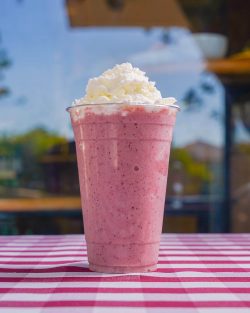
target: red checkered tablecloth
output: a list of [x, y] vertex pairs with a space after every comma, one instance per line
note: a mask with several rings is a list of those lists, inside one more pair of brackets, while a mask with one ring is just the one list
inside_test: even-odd
[[166, 313], [189, 313], [193, 312], [208, 313], [250, 312], [250, 234], [232, 234], [226, 235], [216, 234], [168, 235], [162, 235], [158, 268], [157, 272], [142, 274], [120, 275], [101, 274], [90, 272], [87, 265], [86, 244], [82, 235], [49, 236], [22, 236], [0, 237], [0, 312], [37, 313], [81, 313], [85, 312], [116, 313], [132, 312], [145, 313], [157, 312]]

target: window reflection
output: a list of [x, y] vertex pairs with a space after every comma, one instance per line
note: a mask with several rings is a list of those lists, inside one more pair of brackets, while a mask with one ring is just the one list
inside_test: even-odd
[[238, 97], [233, 107], [233, 134], [232, 165], [232, 186], [231, 184], [233, 203], [233, 217], [234, 221], [233, 228], [234, 232], [250, 232], [250, 215], [249, 206], [250, 184], [250, 131], [250, 95], [247, 91], [243, 96]]
[[[235, 4], [222, 1], [202, 1], [198, 4], [193, 1], [180, 0], [175, 8], [183, 10], [181, 18], [182, 27], [157, 27], [91, 28], [75, 27], [63, 0], [52, 1], [11, 1], [3, 0], [0, 4], [0, 207], [0, 233], [57, 233], [81, 231], [81, 217], [75, 148], [69, 118], [65, 110], [75, 98], [81, 98], [88, 78], [98, 75], [115, 64], [128, 61], [146, 71], [149, 77], [156, 82], [163, 96], [176, 96], [182, 109], [178, 116], [171, 153], [166, 203], [166, 214], [163, 227], [164, 231], [183, 232], [198, 232], [221, 231], [222, 212], [224, 207], [226, 167], [225, 162], [225, 100], [232, 95], [227, 90], [236, 82], [214, 74], [214, 63], [207, 60], [195, 36], [184, 26], [190, 23], [196, 31], [223, 33], [228, 35], [229, 53], [235, 53], [247, 47], [248, 27], [237, 27], [236, 17], [242, 14], [242, 24], [246, 25], [246, 11], [243, 6], [235, 8]], [[247, 87], [232, 96], [232, 124], [233, 146], [230, 152], [231, 162], [231, 183], [234, 231], [249, 230], [249, 167], [250, 118], [248, 84]], [[234, 23], [226, 22], [235, 15]], [[236, 77], [238, 85], [244, 83]], [[10, 211], [16, 213], [20, 215], [10, 215]], [[212, 67], [206, 67], [208, 62]]]

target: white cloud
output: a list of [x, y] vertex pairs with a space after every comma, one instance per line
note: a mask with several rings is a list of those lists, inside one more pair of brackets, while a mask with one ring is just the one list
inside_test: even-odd
[[160, 44], [152, 46], [148, 50], [139, 52], [131, 55], [128, 59], [131, 62], [139, 66], [143, 67], [147, 66], [167, 64], [176, 63], [183, 63], [187, 61], [195, 61], [197, 66], [200, 71], [203, 67], [203, 58], [201, 53], [195, 42], [192, 37], [191, 33], [185, 30], [173, 28], [169, 30], [169, 35], [170, 39], [168, 44]]

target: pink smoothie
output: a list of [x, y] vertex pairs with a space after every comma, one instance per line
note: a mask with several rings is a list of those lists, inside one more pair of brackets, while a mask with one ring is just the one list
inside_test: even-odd
[[74, 108], [70, 109], [76, 144], [84, 224], [90, 270], [112, 273], [143, 272], [155, 270], [157, 265], [158, 251], [163, 218], [168, 169], [168, 164], [173, 127], [175, 122], [176, 108], [165, 106], [155, 110], [151, 110], [152, 106], [132, 105], [123, 107], [116, 105], [117, 110], [108, 114], [96, 114], [91, 107], [81, 108], [85, 112], [73, 120]]

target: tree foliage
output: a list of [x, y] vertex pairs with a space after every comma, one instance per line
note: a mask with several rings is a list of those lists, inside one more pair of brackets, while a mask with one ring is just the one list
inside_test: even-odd
[[18, 151], [22, 151], [22, 154], [29, 155], [37, 159], [38, 159], [42, 156], [51, 148], [56, 145], [65, 143], [67, 142], [65, 138], [61, 136], [60, 136], [54, 132], [50, 132], [41, 127], [39, 127], [20, 135], [14, 136], [11, 139], [12, 144], [14, 145], [17, 150]]
[[0, 137], [0, 155], [6, 157], [17, 156], [22, 157], [27, 156], [27, 157], [39, 160], [39, 158], [45, 154], [49, 149], [58, 144], [62, 144], [68, 141], [63, 137], [54, 132], [50, 132], [41, 127], [38, 127], [19, 135], [5, 136]]
[[207, 166], [203, 163], [196, 161], [198, 160], [193, 160], [192, 156], [190, 155], [186, 149], [180, 148], [174, 148], [176, 149], [172, 149], [171, 155], [171, 159], [180, 161], [183, 166], [183, 167], [187, 173], [188, 174], [193, 177], [198, 178], [199, 178], [204, 181], [207, 182], [211, 181], [212, 177], [212, 175]]
[[50, 132], [45, 129], [40, 127], [31, 130], [25, 133], [19, 135], [5, 136], [0, 137], [0, 156], [5, 159], [14, 160], [14, 159], [19, 160], [21, 165], [18, 174], [16, 183], [21, 186], [31, 188], [37, 188], [38, 184], [42, 189], [41, 185], [43, 182], [43, 169], [40, 162], [42, 157], [53, 147], [59, 144], [63, 144], [67, 142], [66, 138], [59, 135], [54, 132]]

